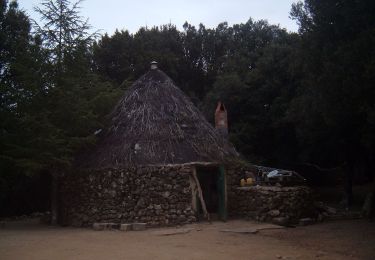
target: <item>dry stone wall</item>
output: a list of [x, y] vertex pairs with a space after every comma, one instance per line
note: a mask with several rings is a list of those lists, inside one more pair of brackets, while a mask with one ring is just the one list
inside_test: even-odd
[[299, 187], [286, 187], [264, 186], [254, 186], [250, 187], [237, 187], [235, 193], [238, 201], [232, 206], [236, 208], [235, 215], [239, 217], [244, 217], [248, 219], [254, 219], [260, 221], [276, 222], [281, 224], [284, 223], [296, 223], [300, 218], [314, 217], [316, 214], [314, 207], [314, 202], [309, 188], [301, 186]]
[[239, 215], [237, 211], [238, 211], [238, 196], [237, 189], [240, 185], [240, 181], [241, 179], [246, 177], [246, 173], [251, 173], [255, 171], [255, 169], [251, 167], [241, 166], [232, 165], [228, 165], [227, 167], [226, 165], [226, 178], [227, 194], [227, 198], [228, 216], [231, 217], [236, 217]]
[[145, 222], [150, 226], [171, 225], [187, 223], [196, 221], [195, 215], [191, 207], [192, 197], [189, 178], [191, 170], [189, 166], [161, 166], [157, 167], [145, 166], [144, 167], [125, 169], [109, 169], [98, 171], [77, 172], [64, 178], [61, 183], [60, 193], [61, 195], [61, 214], [63, 224], [77, 226], [89, 226], [96, 222], [130, 223], [135, 222]]
[[314, 206], [314, 198], [311, 190], [305, 186], [284, 187], [276, 186], [261, 186], [239, 187], [240, 179], [249, 172], [254, 171], [254, 169], [250, 167], [243, 167], [239, 168], [232, 168], [227, 170], [227, 183], [228, 205], [228, 212], [230, 217], [236, 217], [256, 220], [261, 221], [274, 222], [279, 224], [294, 223], [298, 222], [299, 219], [307, 217], [312, 218], [317, 217], [317, 212]]

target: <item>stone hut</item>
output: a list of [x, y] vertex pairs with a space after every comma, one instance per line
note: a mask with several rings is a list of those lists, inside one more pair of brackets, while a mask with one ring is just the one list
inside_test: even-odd
[[113, 222], [117, 223], [144, 222], [151, 226], [180, 224], [193, 222], [200, 218], [210, 218], [227, 219], [226, 168], [230, 161], [239, 157], [233, 146], [208, 122], [191, 101], [173, 82], [167, 75], [157, 68], [157, 63], [153, 62], [150, 70], [134, 83], [125, 93], [111, 114], [108, 128], [101, 132], [96, 147], [78, 157], [79, 164], [72, 173], [65, 176], [60, 183], [60, 206], [59, 219], [64, 225], [88, 226], [95, 222]]
[[233, 146], [227, 139], [227, 113], [224, 105], [220, 102], [215, 112], [216, 129], [208, 122], [191, 101], [173, 82], [167, 75], [157, 68], [157, 64], [153, 62], [150, 70], [133, 84], [125, 93], [109, 117], [110, 122], [107, 128], [100, 132], [97, 146], [79, 156], [75, 170], [61, 179], [59, 190], [60, 196], [58, 218], [62, 225], [89, 226], [96, 222], [126, 223], [143, 222], [150, 226], [174, 225], [194, 222], [200, 219], [217, 219], [226, 220], [227, 216], [254, 219], [261, 221], [271, 221], [275, 219], [291, 221], [313, 214], [311, 192], [305, 187], [277, 187], [257, 185], [250, 187], [240, 187], [240, 180], [249, 176], [256, 177], [260, 169], [243, 162]]

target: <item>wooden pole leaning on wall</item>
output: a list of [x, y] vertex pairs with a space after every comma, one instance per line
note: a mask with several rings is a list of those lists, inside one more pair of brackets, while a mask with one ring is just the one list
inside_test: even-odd
[[200, 200], [202, 208], [204, 215], [204, 216], [210, 223], [210, 216], [207, 210], [205, 202], [203, 196], [202, 190], [200, 184], [200, 183], [197, 176], [196, 167], [192, 167], [192, 174], [196, 184], [197, 188], [198, 196]]

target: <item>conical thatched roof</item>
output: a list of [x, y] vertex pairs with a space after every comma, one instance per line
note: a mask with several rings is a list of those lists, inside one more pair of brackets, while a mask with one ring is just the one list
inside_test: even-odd
[[207, 121], [186, 95], [177, 87], [167, 75], [158, 69], [149, 71], [134, 83], [126, 92], [111, 114], [111, 126], [104, 132], [95, 149], [91, 152], [86, 161], [93, 168], [119, 167], [137, 165], [186, 163], [199, 161], [204, 162], [221, 162], [228, 158], [239, 156], [233, 146], [220, 135]]

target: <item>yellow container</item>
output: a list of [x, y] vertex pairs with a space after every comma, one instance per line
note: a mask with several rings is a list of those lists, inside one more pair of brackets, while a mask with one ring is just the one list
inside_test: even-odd
[[243, 187], [244, 187], [246, 183], [245, 179], [241, 179], [240, 182], [240, 186]]
[[253, 185], [254, 181], [253, 183], [253, 178], [247, 178], [246, 181], [246, 185], [250, 185], [249, 186]]

